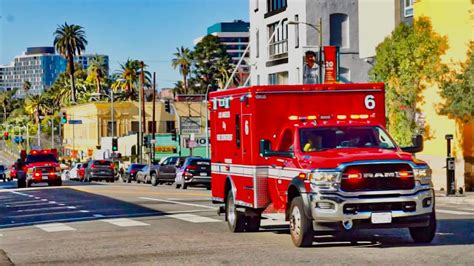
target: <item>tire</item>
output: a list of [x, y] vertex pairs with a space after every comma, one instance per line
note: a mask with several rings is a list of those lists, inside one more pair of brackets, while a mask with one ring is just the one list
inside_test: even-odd
[[188, 186], [189, 185], [185, 183], [184, 180], [183, 180], [181, 184], [181, 188], [184, 190], [186, 190]]
[[261, 216], [259, 215], [257, 216], [250, 216], [246, 217], [246, 222], [245, 231], [250, 232], [258, 232], [260, 228], [261, 220]]
[[207, 191], [208, 190], [211, 190], [211, 186], [209, 185], [210, 186], [206, 186]]
[[26, 187], [31, 187], [32, 185], [32, 181], [30, 180], [26, 180]]
[[243, 232], [245, 229], [246, 220], [244, 214], [237, 211], [236, 208], [232, 191], [230, 190], [228, 193], [227, 199], [225, 203], [225, 217], [230, 231], [235, 233], [238, 232]]
[[429, 225], [424, 227], [413, 227], [409, 228], [409, 230], [411, 237], [415, 243], [430, 243], [434, 239], [436, 231], [437, 225], [435, 212], [433, 211], [430, 216], [430, 218]]
[[19, 179], [17, 182], [17, 187], [20, 188], [25, 188], [26, 186], [26, 180], [22, 179]]
[[290, 210], [290, 234], [294, 245], [298, 247], [307, 247], [312, 245], [314, 234], [311, 221], [305, 216], [304, 209], [304, 205], [303, 201], [301, 197], [297, 197], [292, 200]]
[[153, 186], [157, 186], [158, 184], [158, 180], [155, 173], [152, 173], [151, 176], [151, 185]]
[[114, 183], [115, 181], [115, 179], [113, 177], [110, 181], [110, 183]]

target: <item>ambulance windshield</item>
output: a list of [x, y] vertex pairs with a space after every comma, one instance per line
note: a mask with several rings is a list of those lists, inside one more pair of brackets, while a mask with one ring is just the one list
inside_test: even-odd
[[391, 139], [383, 129], [379, 127], [357, 126], [342, 126], [338, 127], [329, 127], [307, 128], [300, 129], [301, 150], [305, 152], [324, 151], [322, 150], [345, 148], [370, 148], [395, 149], [396, 146]]

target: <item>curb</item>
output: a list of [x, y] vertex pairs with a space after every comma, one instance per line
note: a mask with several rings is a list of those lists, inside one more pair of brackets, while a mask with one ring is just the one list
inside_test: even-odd
[[474, 206], [474, 195], [458, 195], [448, 196], [441, 194], [436, 193], [436, 200], [439, 202], [453, 204], [466, 205], [470, 205]]

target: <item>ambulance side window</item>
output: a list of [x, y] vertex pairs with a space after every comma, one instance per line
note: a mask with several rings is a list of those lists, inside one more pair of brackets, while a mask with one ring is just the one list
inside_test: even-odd
[[236, 135], [235, 140], [236, 138], [236, 144], [237, 148], [240, 148], [241, 144], [241, 130], [240, 119], [240, 115], [237, 114], [235, 117], [235, 118], [236, 127], [235, 125], [236, 130]]
[[280, 140], [280, 143], [278, 147], [278, 151], [293, 151], [293, 132], [289, 129], [285, 129]]

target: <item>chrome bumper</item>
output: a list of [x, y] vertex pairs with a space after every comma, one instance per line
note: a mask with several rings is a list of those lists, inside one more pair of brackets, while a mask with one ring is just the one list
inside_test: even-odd
[[[397, 221], [401, 221], [410, 220], [410, 217], [426, 217], [433, 212], [435, 195], [431, 188], [424, 188], [417, 191], [405, 192], [407, 194], [395, 193], [390, 191], [386, 191], [375, 194], [368, 195], [361, 193], [357, 196], [351, 193], [336, 192], [328, 193], [321, 192], [317, 193], [308, 193], [309, 212], [314, 224], [322, 223], [343, 222], [351, 221], [355, 223], [359, 222], [364, 223], [369, 223], [373, 212], [390, 212], [392, 217], [392, 222], [389, 224], [374, 224], [374, 228], [380, 225], [384, 227], [402, 227], [397, 225]], [[356, 211], [352, 213], [344, 213], [344, 206], [348, 204], [385, 204], [402, 203], [405, 202], [412, 202], [416, 203], [416, 208], [409, 211], [399, 210]], [[426, 201], [431, 198], [429, 206], [426, 206]], [[325, 205], [333, 208], [320, 208]], [[351, 194], [349, 197], [347, 194]]]

